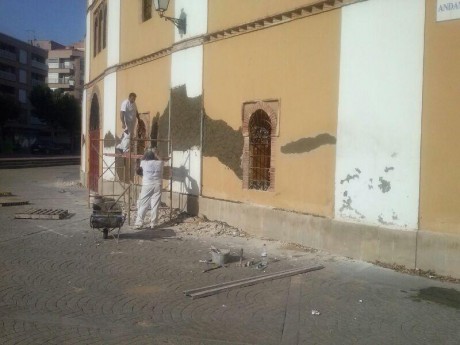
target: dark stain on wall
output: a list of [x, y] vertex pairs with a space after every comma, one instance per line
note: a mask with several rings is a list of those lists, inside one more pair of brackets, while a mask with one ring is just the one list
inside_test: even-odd
[[110, 131], [105, 134], [105, 135], [103, 143], [104, 143], [104, 148], [110, 148], [115, 146], [116, 142], [117, 139], [115, 138], [113, 134]]
[[331, 145], [336, 144], [336, 138], [328, 133], [322, 133], [315, 137], [303, 138], [293, 142], [287, 144], [281, 147], [281, 152], [285, 154], [296, 154], [309, 152], [318, 148], [324, 145]]
[[339, 182], [341, 183], [339, 184], [343, 184], [345, 182], [350, 182], [350, 181], [355, 179], [359, 179], [359, 175], [357, 174], [352, 175], [348, 174], [347, 173], [347, 177]]
[[[161, 155], [165, 157], [168, 155], [168, 141], [162, 141], [168, 139], [169, 135], [169, 122], [171, 125], [171, 138], [173, 151], [186, 151], [195, 147], [200, 148], [201, 144], [202, 108], [202, 96], [193, 97], [191, 98], [187, 97], [186, 86], [184, 85], [171, 90], [171, 121], [169, 118], [169, 104], [167, 104], [161, 114], [158, 111], [155, 116], [151, 118], [151, 127], [147, 131], [152, 139], [160, 139], [151, 141], [152, 147], [157, 147]], [[233, 171], [238, 178], [242, 181], [242, 175], [241, 158], [243, 151], [243, 140], [242, 129], [235, 130], [222, 120], [215, 120], [203, 113], [203, 142], [202, 153], [204, 157], [215, 157], [223, 164]], [[120, 141], [117, 137], [114, 141]]]
[[205, 113], [204, 117], [203, 140], [203, 156], [208, 157], [215, 157], [223, 164], [230, 168], [241, 181], [242, 179], [243, 171], [241, 165], [241, 158], [243, 151], [244, 141], [241, 127], [237, 130], [235, 130], [222, 120], [214, 120]]
[[381, 177], [379, 177], [380, 184], [378, 186], [384, 194], [390, 191], [391, 189], [391, 185], [390, 181], [388, 181], [384, 179]]
[[[200, 137], [201, 129], [201, 120], [202, 96], [199, 96], [191, 98], [187, 97], [186, 85], [184, 85], [171, 90], [171, 134], [173, 150], [176, 151], [185, 151], [194, 147], [200, 147], [201, 143]], [[163, 127], [160, 123], [160, 128]]]
[[352, 206], [352, 198], [344, 194], [345, 197], [348, 197], [342, 200], [342, 205], [338, 212], [342, 213], [344, 210], [348, 210], [354, 212], [355, 216], [351, 215], [348, 215], [348, 217], [357, 219], [356, 218], [356, 215], [359, 219], [363, 219], [366, 217], [362, 214]]

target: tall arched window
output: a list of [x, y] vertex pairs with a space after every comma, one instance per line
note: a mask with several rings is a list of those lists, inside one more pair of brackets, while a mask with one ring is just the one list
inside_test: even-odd
[[270, 186], [270, 174], [271, 152], [271, 132], [272, 130], [269, 116], [262, 110], [257, 110], [251, 117], [249, 123], [249, 180], [248, 189], [268, 190]]
[[98, 39], [99, 23], [98, 18], [99, 17], [95, 16], [94, 23], [93, 44], [93, 56], [96, 56], [98, 52], [97, 48], [98, 46]]
[[144, 22], [148, 20], [152, 17], [152, 1], [150, 0], [143, 0], [142, 3], [142, 19]]
[[102, 46], [103, 50], [104, 49], [106, 48], [107, 34], [107, 6], [105, 3], [103, 11], [103, 24], [104, 22], [103, 29]]
[[98, 12], [99, 23], [98, 32], [98, 52], [100, 52], [102, 48], [102, 34], [104, 23], [102, 17], [102, 10], [101, 10], [99, 11]]

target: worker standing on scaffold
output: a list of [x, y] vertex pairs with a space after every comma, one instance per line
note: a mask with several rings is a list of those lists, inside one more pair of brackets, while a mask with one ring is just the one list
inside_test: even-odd
[[[130, 92], [128, 99], [124, 100], [121, 105], [120, 114], [120, 119], [122, 124], [122, 128], [124, 131], [124, 136], [129, 136], [129, 140], [134, 139], [135, 134], [136, 122], [140, 119], [138, 110], [135, 102], [137, 97], [136, 93]], [[124, 148], [119, 148], [124, 152], [128, 151], [126, 147], [122, 147]]]

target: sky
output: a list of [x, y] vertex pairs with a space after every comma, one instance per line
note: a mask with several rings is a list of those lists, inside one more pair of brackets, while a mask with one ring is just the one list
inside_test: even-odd
[[65, 45], [69, 45], [83, 39], [85, 35], [86, 6], [87, 0], [0, 0], [0, 32], [23, 41], [28, 41], [32, 39], [43, 40], [52, 40]]

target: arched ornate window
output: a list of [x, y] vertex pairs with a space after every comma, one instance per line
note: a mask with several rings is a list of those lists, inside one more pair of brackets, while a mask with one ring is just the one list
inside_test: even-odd
[[268, 190], [270, 186], [270, 174], [271, 152], [271, 126], [270, 119], [266, 113], [262, 110], [257, 110], [251, 117], [249, 123], [249, 182], [248, 187], [249, 189]]
[[275, 159], [274, 154], [276, 150], [276, 141], [278, 134], [278, 121], [279, 103], [276, 99], [266, 101], [255, 101], [243, 103], [242, 132], [244, 140], [244, 144], [242, 157], [243, 181], [243, 188], [265, 191], [275, 191]]

